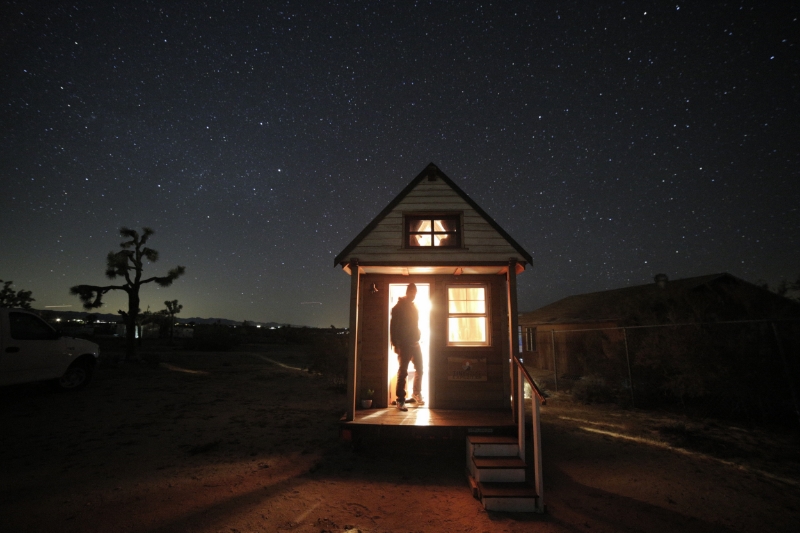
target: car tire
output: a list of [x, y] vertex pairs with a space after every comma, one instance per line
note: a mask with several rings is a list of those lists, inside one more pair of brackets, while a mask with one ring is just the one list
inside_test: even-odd
[[69, 367], [61, 377], [55, 380], [54, 384], [58, 389], [63, 391], [76, 390], [83, 388], [90, 382], [94, 367], [85, 360], [77, 360]]

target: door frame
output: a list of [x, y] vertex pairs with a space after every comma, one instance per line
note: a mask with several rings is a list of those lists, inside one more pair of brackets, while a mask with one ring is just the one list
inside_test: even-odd
[[[432, 319], [433, 295], [435, 284], [433, 279], [427, 279], [423, 281], [409, 280], [394, 281], [390, 279], [387, 283], [388, 296], [387, 298], [388, 304], [385, 310], [387, 318], [386, 324], [387, 332], [387, 344], [386, 348], [387, 358], [386, 372], [387, 394], [387, 405], [391, 406], [396, 397], [395, 392], [396, 377], [398, 367], [397, 356], [391, 345], [390, 331], [391, 317], [391, 310], [394, 304], [393, 295], [404, 295], [406, 286], [413, 282], [418, 286], [418, 294], [425, 292], [419, 289], [426, 286], [427, 294], [427, 312], [423, 306], [418, 306], [420, 313], [420, 328], [422, 332], [421, 344], [428, 345], [422, 347], [425, 373], [422, 393], [428, 408], [432, 407], [431, 402], [435, 395], [432, 389], [434, 381], [431, 375], [433, 366], [432, 361]], [[427, 313], [427, 331], [425, 331], [423, 320]], [[416, 304], [420, 301], [419, 297], [415, 299]]]

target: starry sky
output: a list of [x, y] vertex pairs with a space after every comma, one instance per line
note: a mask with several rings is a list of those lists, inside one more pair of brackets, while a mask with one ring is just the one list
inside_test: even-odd
[[[349, 276], [333, 266], [333, 258], [429, 163], [433, 161], [532, 255], [535, 264], [518, 277], [520, 311], [531, 310], [569, 295], [648, 283], [661, 271], [673, 279], [724, 271], [752, 282], [794, 280], [800, 273], [800, 24], [798, 3], [750, 1], [595, 2], [587, 1], [198, 1], [5, 1], [0, 11], [0, 278], [33, 292], [35, 308], [81, 305], [68, 291], [75, 284], [104, 284], [105, 255], [118, 249], [120, 226], [155, 229], [150, 245], [162, 255], [144, 274], [159, 275], [180, 264], [188, 270], [171, 288], [142, 290], [142, 309], [163, 310], [165, 300], [178, 299], [184, 306], [181, 315], [323, 326], [348, 324]], [[125, 305], [121, 296], [109, 296], [102, 312], [114, 313]]]

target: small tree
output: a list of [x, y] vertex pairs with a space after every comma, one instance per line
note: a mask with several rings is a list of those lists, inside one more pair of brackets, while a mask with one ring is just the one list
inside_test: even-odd
[[165, 301], [166, 310], [165, 313], [169, 316], [170, 338], [172, 340], [174, 331], [175, 317], [178, 313], [179, 314], [183, 307], [181, 304], [179, 304], [177, 299], [170, 301]]
[[782, 296], [798, 301], [800, 301], [800, 276], [798, 276], [797, 280], [793, 282], [789, 282], [785, 279], [783, 279], [775, 290], [776, 293]]
[[32, 291], [28, 291], [20, 290], [15, 292], [11, 287], [14, 282], [0, 280], [0, 283], [3, 283], [3, 287], [0, 291], [0, 307], [31, 309], [30, 303], [34, 301], [35, 299], [31, 297]]
[[158, 260], [158, 251], [145, 246], [150, 236], [155, 232], [151, 228], [144, 227], [141, 236], [137, 231], [124, 227], [119, 230], [122, 237], [128, 239], [120, 244], [122, 251], [108, 253], [107, 260], [106, 277], [113, 280], [119, 277], [126, 279], [123, 285], [96, 286], [92, 285], [79, 285], [71, 287], [70, 294], [78, 296], [87, 310], [102, 307], [102, 296], [111, 290], [122, 290], [128, 294], [128, 311], [118, 311], [123, 317], [126, 327], [126, 359], [132, 359], [136, 357], [135, 330], [140, 309], [139, 291], [142, 285], [153, 282], [162, 287], [168, 287], [178, 278], [185, 273], [185, 267], [178, 266], [168, 271], [166, 276], [141, 279], [145, 260], [153, 263]]

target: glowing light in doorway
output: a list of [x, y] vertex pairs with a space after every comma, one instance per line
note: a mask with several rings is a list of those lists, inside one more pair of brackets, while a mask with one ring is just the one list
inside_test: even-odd
[[[419, 313], [419, 327], [421, 335], [420, 341], [423, 363], [422, 395], [426, 402], [426, 407], [429, 402], [429, 382], [430, 370], [429, 356], [430, 334], [430, 314], [431, 310], [430, 291], [430, 285], [426, 283], [416, 283], [417, 289], [417, 294], [414, 301]], [[389, 342], [388, 351], [389, 405], [395, 400], [396, 376], [399, 367], [396, 354]], [[391, 317], [391, 309], [396, 305], [399, 298], [405, 296], [407, 284], [389, 284], [389, 312]], [[410, 381], [406, 385], [407, 396], [410, 397], [412, 390]], [[413, 365], [409, 365], [409, 374], [412, 374]]]

